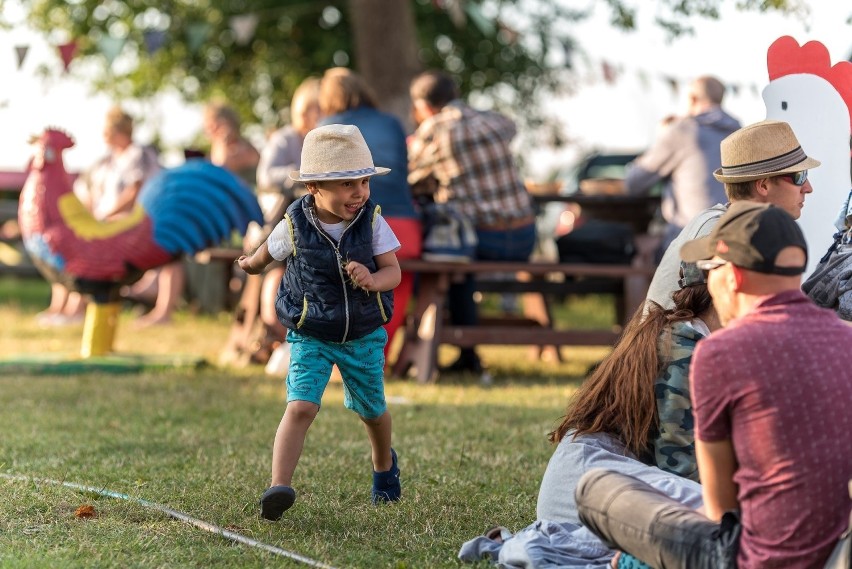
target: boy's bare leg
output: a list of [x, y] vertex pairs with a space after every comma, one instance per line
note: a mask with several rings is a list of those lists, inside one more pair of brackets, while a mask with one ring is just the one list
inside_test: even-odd
[[292, 401], [288, 404], [276, 433], [273, 449], [272, 468], [272, 486], [291, 486], [292, 478], [303, 449], [307, 432], [319, 410], [319, 406], [313, 403], [305, 401]]
[[371, 443], [373, 470], [376, 472], [385, 472], [391, 469], [392, 465], [391, 450], [392, 421], [390, 413], [386, 410], [383, 414], [376, 418], [372, 419], [368, 419], [361, 417], [362, 422], [364, 423]]

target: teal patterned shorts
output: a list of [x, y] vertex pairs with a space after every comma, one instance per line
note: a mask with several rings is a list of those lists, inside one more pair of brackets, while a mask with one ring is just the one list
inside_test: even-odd
[[287, 340], [291, 347], [289, 372], [286, 380], [287, 392], [287, 401], [308, 401], [319, 406], [330, 377], [333, 365], [337, 364], [343, 378], [345, 407], [353, 411], [363, 418], [370, 419], [381, 416], [387, 409], [384, 393], [384, 347], [388, 337], [383, 327], [361, 338], [343, 343], [328, 342], [304, 335], [292, 330], [288, 331]]

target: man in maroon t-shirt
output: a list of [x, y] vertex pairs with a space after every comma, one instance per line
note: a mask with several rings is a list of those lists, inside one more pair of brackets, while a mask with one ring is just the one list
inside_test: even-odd
[[847, 409], [852, 397], [852, 368], [845, 353], [852, 344], [852, 330], [831, 311], [815, 307], [799, 288], [807, 262], [806, 244], [797, 223], [784, 210], [770, 205], [742, 202], [733, 204], [708, 237], [688, 242], [681, 250], [681, 257], [708, 272], [708, 287], [724, 329], [704, 340], [694, 352], [691, 369], [691, 390], [696, 427], [696, 450], [704, 500], [704, 514], [692, 511], [630, 477], [605, 471], [591, 471], [578, 484], [577, 499], [581, 520], [606, 541], [655, 567], [822, 568], [848, 521], [851, 508], [846, 486], [852, 477], [852, 416]]

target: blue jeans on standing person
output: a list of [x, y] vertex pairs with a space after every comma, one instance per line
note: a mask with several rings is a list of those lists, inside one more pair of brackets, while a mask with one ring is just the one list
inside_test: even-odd
[[[497, 230], [477, 229], [477, 237], [476, 260], [491, 261], [527, 261], [533, 252], [536, 241], [536, 227], [534, 222], [517, 228], [505, 230]], [[474, 297], [476, 287], [473, 275], [467, 275], [463, 282], [451, 285], [448, 294], [448, 306], [451, 324], [458, 326], [475, 326], [478, 322], [478, 312]], [[458, 360], [451, 366], [452, 370], [481, 372], [481, 365], [474, 348], [461, 348]]]
[[720, 523], [712, 521], [697, 510], [683, 505], [639, 479], [613, 471], [594, 469], [583, 475], [576, 488], [575, 497], [581, 522], [606, 543], [658, 569], [682, 568], [697, 569], [735, 569], [741, 526], [737, 512], [726, 512]]

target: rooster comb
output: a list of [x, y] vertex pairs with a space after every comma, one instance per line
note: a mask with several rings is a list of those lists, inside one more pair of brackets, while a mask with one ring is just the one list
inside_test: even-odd
[[767, 66], [770, 81], [789, 75], [804, 74], [810, 74], [823, 78], [831, 84], [845, 102], [850, 115], [850, 125], [852, 125], [852, 62], [846, 61], [839, 62], [832, 66], [828, 49], [821, 43], [817, 41], [810, 41], [800, 46], [796, 40], [789, 36], [783, 36], [774, 41], [770, 46], [767, 53]]

